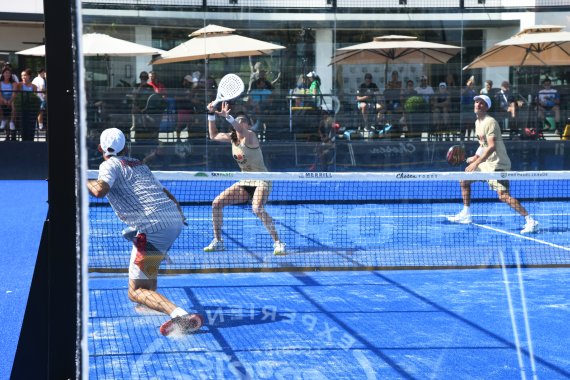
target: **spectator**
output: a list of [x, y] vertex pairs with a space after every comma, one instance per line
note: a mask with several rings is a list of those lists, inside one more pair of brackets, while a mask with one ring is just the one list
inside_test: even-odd
[[495, 95], [494, 101], [496, 105], [496, 118], [497, 118], [502, 130], [510, 130], [512, 136], [518, 132], [517, 119], [517, 105], [516, 100], [510, 89], [510, 83], [507, 81], [502, 81], [500, 90]]
[[[492, 80], [486, 80], [484, 86], [480, 91], [480, 95], [486, 95], [491, 99], [495, 99], [498, 91], [497, 89], [493, 87], [494, 84]], [[496, 109], [495, 104], [493, 104], [489, 110], [487, 114], [492, 115], [495, 113]]]
[[22, 141], [33, 141], [34, 139], [37, 117], [40, 107], [40, 100], [37, 95], [37, 87], [32, 82], [32, 70], [28, 68], [21, 72], [22, 81], [17, 84], [17, 93], [14, 102], [14, 109], [17, 114], [17, 119], [19, 127], [21, 131], [21, 137]]
[[553, 114], [555, 124], [550, 126], [547, 130], [556, 130], [560, 122], [560, 95], [557, 89], [552, 87], [550, 78], [546, 77], [543, 81], [543, 88], [539, 91], [537, 99], [539, 125], [539, 129], [542, 129], [546, 120], [546, 117]]
[[420, 85], [415, 89], [418, 95], [422, 96], [427, 104], [431, 104], [431, 101], [432, 97], [435, 93], [432, 87], [428, 85], [427, 80], [427, 76], [423, 75], [420, 79]]
[[411, 79], [406, 82], [406, 87], [402, 89], [400, 99], [401, 104], [405, 104], [407, 99], [413, 96], [417, 96], [418, 94], [416, 90], [414, 88], [414, 83]]
[[149, 75], [146, 71], [142, 71], [139, 75], [140, 83], [136, 87], [133, 92], [132, 97], [132, 122], [131, 131], [135, 132], [135, 137], [138, 132], [142, 132], [145, 128], [145, 122], [144, 118], [143, 111], [146, 107], [147, 102], [150, 95], [154, 94], [154, 88], [148, 83]]
[[[6, 137], [5, 141], [16, 141], [16, 129], [14, 121], [15, 116], [14, 107], [14, 100], [16, 95], [17, 85], [13, 78], [12, 72], [10, 68], [6, 66], [3, 67], [0, 85], [0, 106], [2, 114], [0, 126], [0, 130], [6, 130]], [[8, 122], [10, 126], [7, 126]]]
[[20, 81], [13, 68], [10, 62], [6, 62], [3, 64], [3, 68], [5, 67], [9, 68], [12, 74], [12, 78], [15, 83], [19, 83]]
[[402, 86], [402, 82], [399, 79], [399, 75], [398, 71], [394, 70], [391, 74], [391, 80], [388, 82], [387, 87], [389, 89], [396, 89], [401, 90]]
[[44, 68], [40, 68], [36, 77], [32, 82], [37, 88], [37, 94], [40, 101], [40, 110], [37, 117], [38, 129], [43, 130], [44, 128], [44, 115], [47, 109], [47, 97], [46, 90], [47, 92], [46, 79], [46, 72]]
[[194, 79], [190, 74], [183, 77], [182, 85], [183, 91], [174, 99], [176, 100], [177, 116], [176, 133], [177, 141], [180, 141], [181, 133], [184, 129], [188, 128], [191, 121], [191, 115], [197, 111], [192, 103], [192, 90], [197, 84], [199, 80], [198, 77], [194, 83]]
[[320, 78], [315, 71], [311, 71], [306, 75], [309, 79], [310, 83], [309, 85], [308, 94], [314, 95], [313, 99], [315, 108], [318, 108], [320, 105], [322, 96], [320, 87], [321, 85], [321, 80]]
[[387, 83], [387, 87], [384, 92], [384, 104], [387, 112], [399, 112], [401, 107], [400, 106], [400, 96], [402, 89], [402, 82], [398, 79], [399, 77], [398, 71], [393, 71], [391, 75], [392, 75], [392, 79]]
[[260, 61], [253, 64], [251, 55], [249, 58], [250, 67], [251, 71], [249, 84], [248, 87], [248, 94], [254, 87], [255, 82], [259, 79], [266, 81], [266, 88], [273, 89], [275, 84], [279, 81], [281, 73], [278, 73], [277, 78], [272, 81], [267, 80], [266, 76], [267, 72], [264, 64]]
[[376, 115], [380, 108], [377, 103], [377, 97], [379, 90], [377, 84], [372, 81], [372, 76], [370, 73], [366, 73], [364, 77], [364, 82], [360, 84], [356, 97], [358, 109], [360, 110], [363, 119], [365, 131], [370, 126], [375, 128], [376, 120]]
[[316, 148], [316, 159], [319, 166], [318, 171], [333, 171], [335, 166], [336, 156], [336, 148], [335, 143], [338, 126], [333, 116], [329, 112], [323, 111], [322, 119], [319, 124], [318, 131], [320, 142]]
[[465, 139], [470, 140], [474, 129], [474, 124], [476, 119], [476, 115], [474, 114], [473, 109], [474, 97], [476, 96], [476, 92], [474, 88], [475, 82], [474, 76], [472, 76], [467, 80], [465, 88], [462, 91], [460, 101], [461, 106], [460, 121], [460, 134], [461, 140]]
[[272, 92], [272, 86], [270, 82], [260, 77], [260, 78], [255, 81], [248, 98], [248, 112], [254, 121], [252, 128], [253, 131], [257, 131], [263, 123], [261, 119], [267, 108], [270, 104], [270, 99]]
[[159, 81], [157, 74], [153, 71], [148, 72], [148, 84], [153, 87], [155, 93], [157, 93], [166, 96], [166, 88], [163, 83]]
[[449, 116], [451, 105], [451, 98], [449, 92], [448, 94], [447, 85], [444, 81], [439, 84], [438, 92], [435, 94], [433, 103], [434, 119], [434, 123], [437, 129], [441, 131], [446, 131], [449, 124]]

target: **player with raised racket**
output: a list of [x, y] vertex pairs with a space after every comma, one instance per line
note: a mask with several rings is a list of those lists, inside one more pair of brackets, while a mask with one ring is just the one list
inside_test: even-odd
[[[475, 124], [475, 133], [478, 138], [480, 146], [475, 155], [466, 159], [467, 165], [465, 172], [470, 172], [479, 171], [484, 172], [507, 171], [511, 170], [511, 162], [507, 154], [507, 150], [503, 141], [500, 128], [498, 122], [487, 113], [492, 104], [490, 98], [485, 95], [479, 95], [474, 97], [474, 111], [477, 118]], [[508, 205], [525, 218], [525, 224], [520, 233], [524, 234], [536, 232], [538, 227], [538, 223], [521, 204], [518, 200], [510, 195], [510, 185], [508, 180], [488, 180], [489, 187], [497, 193], [500, 200]], [[463, 179], [460, 183], [463, 202], [463, 209], [456, 215], [448, 217], [449, 222], [467, 224], [472, 222], [472, 218], [470, 210], [471, 202], [471, 185], [473, 181]]]

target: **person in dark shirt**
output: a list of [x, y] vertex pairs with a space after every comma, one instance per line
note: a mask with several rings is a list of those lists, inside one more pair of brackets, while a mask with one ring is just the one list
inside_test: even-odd
[[372, 80], [372, 76], [370, 73], [366, 73], [364, 78], [364, 82], [360, 86], [358, 90], [356, 99], [358, 103], [358, 108], [362, 115], [365, 129], [372, 125], [372, 127], [375, 123], [375, 116], [380, 107], [378, 106], [376, 96], [379, 92], [379, 88]]

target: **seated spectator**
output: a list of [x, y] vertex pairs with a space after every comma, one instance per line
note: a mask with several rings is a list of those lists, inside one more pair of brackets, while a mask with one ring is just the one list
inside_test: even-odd
[[539, 129], [543, 128], [547, 115], [549, 114], [554, 116], [555, 125], [551, 125], [547, 130], [556, 130], [560, 122], [560, 95], [557, 89], [552, 87], [550, 78], [546, 77], [543, 81], [543, 88], [539, 92], [537, 98]]
[[411, 97], [413, 96], [417, 96], [418, 94], [414, 87], [414, 83], [411, 79], [406, 82], [406, 87], [401, 90], [400, 101], [401, 105], [405, 104], [406, 100]]
[[402, 83], [399, 79], [399, 75], [398, 71], [394, 70], [391, 74], [391, 79], [387, 84], [387, 89], [396, 89], [401, 90], [402, 88]]
[[420, 85], [417, 87], [415, 89], [418, 95], [422, 96], [427, 104], [431, 104], [432, 100], [431, 99], [432, 97], [435, 93], [432, 87], [428, 84], [427, 80], [427, 76], [423, 75], [420, 79]]
[[384, 93], [384, 103], [387, 112], [400, 112], [401, 108], [400, 97], [402, 89], [402, 82], [398, 79], [398, 75], [399, 75], [397, 71], [392, 71], [392, 79], [387, 83], [387, 87]]
[[510, 129], [511, 135], [516, 134], [518, 130], [517, 121], [517, 105], [515, 97], [510, 89], [510, 83], [507, 81], [502, 81], [500, 90], [495, 95], [493, 101], [496, 105], [496, 119], [499, 123], [502, 130]]
[[376, 122], [376, 115], [382, 107], [377, 103], [377, 96], [379, 92], [379, 88], [372, 80], [372, 75], [369, 73], [365, 73], [364, 81], [359, 87], [356, 98], [358, 108], [362, 114], [365, 130], [370, 126], [375, 126]]

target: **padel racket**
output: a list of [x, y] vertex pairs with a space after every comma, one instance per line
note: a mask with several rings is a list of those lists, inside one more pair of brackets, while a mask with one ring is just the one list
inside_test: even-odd
[[446, 158], [448, 163], [452, 166], [457, 166], [464, 162], [465, 162], [466, 157], [465, 156], [465, 149], [460, 145], [455, 145], [451, 147], [450, 147], [447, 153], [447, 154]]
[[217, 95], [215, 100], [211, 105], [215, 107], [219, 103], [225, 101], [231, 100], [238, 97], [244, 90], [244, 84], [240, 77], [235, 74], [226, 74], [220, 81], [217, 90]]

